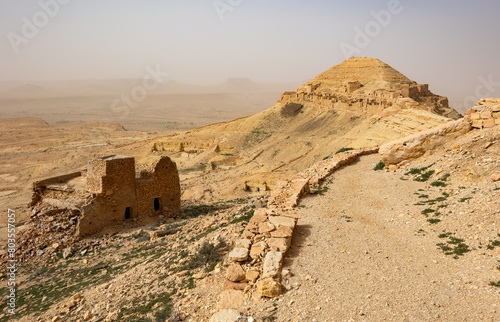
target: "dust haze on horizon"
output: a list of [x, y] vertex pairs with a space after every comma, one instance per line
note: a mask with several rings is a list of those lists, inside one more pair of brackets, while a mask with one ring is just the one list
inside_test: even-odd
[[448, 96], [452, 107], [466, 107], [475, 98], [500, 96], [500, 66], [498, 62], [500, 22], [497, 18], [500, 3], [491, 1], [413, 1], [409, 0], [371, 1], [320, 1], [207, 0], [181, 1], [153, 0], [142, 2], [127, 0], [88, 1], [72, 0], [9, 1], [0, 0], [0, 33], [2, 37], [0, 49], [0, 82], [19, 81], [25, 82], [47, 80], [143, 78], [147, 67], [158, 67], [172, 80], [188, 84], [209, 85], [219, 84], [232, 77], [247, 78], [260, 83], [302, 83], [351, 56], [368, 56], [378, 58], [418, 83], [429, 83], [432, 91], [440, 95]]

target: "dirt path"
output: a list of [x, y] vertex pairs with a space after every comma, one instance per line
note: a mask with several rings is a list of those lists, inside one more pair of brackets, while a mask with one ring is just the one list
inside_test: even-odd
[[277, 315], [279, 321], [338, 321], [355, 320], [378, 321], [387, 320], [410, 321], [500, 321], [500, 304], [498, 290], [488, 285], [490, 280], [500, 275], [485, 265], [478, 250], [457, 259], [447, 256], [435, 245], [443, 240], [438, 238], [439, 228], [428, 224], [420, 212], [422, 207], [414, 206], [417, 198], [413, 193], [427, 185], [420, 182], [400, 180], [400, 174], [371, 170], [379, 159], [379, 155], [363, 156], [359, 162], [338, 171], [330, 177], [329, 190], [321, 196], [311, 196], [302, 200], [299, 210], [301, 215], [292, 246], [285, 261], [284, 268], [290, 270], [294, 276], [284, 279], [291, 287], [279, 305]]

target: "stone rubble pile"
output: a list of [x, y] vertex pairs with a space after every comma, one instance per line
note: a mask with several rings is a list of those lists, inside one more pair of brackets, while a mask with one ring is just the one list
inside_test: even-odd
[[277, 183], [269, 198], [267, 207], [257, 209], [245, 228], [240, 238], [228, 255], [228, 259], [231, 264], [227, 269], [224, 283], [218, 306], [218, 310], [237, 309], [244, 305], [245, 294], [251, 294], [255, 298], [265, 297], [270, 298], [279, 296], [282, 292], [281, 280], [283, 259], [291, 245], [293, 234], [299, 215], [295, 209], [300, 198], [310, 192], [310, 185], [321, 183], [329, 175], [342, 166], [354, 162], [359, 156], [378, 152], [378, 147], [347, 151], [337, 154], [330, 158], [319, 162], [300, 174], [299, 178]]
[[60, 252], [64, 255], [68, 257], [72, 255], [72, 250], [79, 239], [75, 235], [79, 212], [67, 209], [56, 209], [48, 206], [41, 209], [34, 209], [34, 213], [29, 221], [22, 230], [18, 231], [18, 244], [16, 248], [16, 260], [21, 263], [28, 261], [36, 260], [48, 261]]

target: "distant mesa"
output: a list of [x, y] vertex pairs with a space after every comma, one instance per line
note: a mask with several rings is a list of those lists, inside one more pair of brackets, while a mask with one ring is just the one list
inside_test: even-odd
[[44, 88], [38, 85], [30, 84], [26, 84], [1, 92], [0, 96], [4, 98], [42, 98], [51, 96], [51, 92]]
[[16, 118], [0, 118], [0, 127], [5, 128], [24, 128], [29, 127], [31, 128], [50, 127], [50, 126], [47, 122], [40, 118], [34, 117], [20, 117]]

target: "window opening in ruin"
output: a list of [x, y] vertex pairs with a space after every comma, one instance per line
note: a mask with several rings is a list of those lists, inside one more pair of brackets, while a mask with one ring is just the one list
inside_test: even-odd
[[160, 209], [160, 200], [159, 198], [155, 198], [154, 201], [154, 209], [155, 211], [159, 211]]
[[131, 217], [132, 210], [131, 207], [127, 207], [125, 210], [125, 219], [130, 219]]

